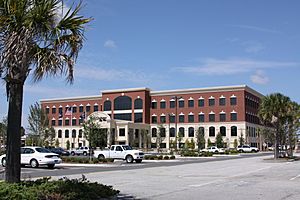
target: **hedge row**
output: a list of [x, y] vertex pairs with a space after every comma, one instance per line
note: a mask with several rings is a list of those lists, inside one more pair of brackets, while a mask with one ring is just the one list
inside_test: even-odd
[[175, 159], [175, 156], [174, 155], [170, 156], [164, 155], [166, 156], [160, 155], [156, 156], [158, 155], [145, 155], [144, 158], [146, 160], [164, 160]]
[[109, 158], [98, 160], [100, 159], [94, 158], [91, 159], [87, 157], [62, 157], [62, 161], [68, 163], [82, 163], [89, 164], [106, 163], [110, 163], [114, 161], [114, 159]]
[[114, 197], [120, 192], [114, 189], [110, 186], [104, 185], [96, 182], [94, 183], [89, 182], [84, 176], [79, 179], [69, 179], [65, 178], [55, 181], [50, 181], [50, 178], [46, 178], [40, 179], [33, 181], [23, 181], [19, 183], [14, 183], [14, 184], [2, 182], [0, 184], [0, 195], [1, 199], [6, 200], [16, 199], [17, 200], [74, 200], [72, 199], [80, 200], [101, 199], [105, 199]]

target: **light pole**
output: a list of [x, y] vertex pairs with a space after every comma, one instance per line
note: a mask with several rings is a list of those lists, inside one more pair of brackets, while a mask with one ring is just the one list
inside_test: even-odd
[[180, 96], [181, 97], [175, 96], [174, 96], [171, 98], [175, 100], [175, 136], [176, 146], [176, 150], [179, 149], [179, 143], [177, 141], [177, 134], [178, 136], [177, 127], [177, 103], [178, 99], [183, 98]]

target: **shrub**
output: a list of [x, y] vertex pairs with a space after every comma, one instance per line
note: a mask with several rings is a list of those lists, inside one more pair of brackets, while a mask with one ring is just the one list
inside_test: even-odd
[[12, 184], [3, 182], [0, 183], [0, 195], [2, 200], [17, 199], [43, 200], [69, 200], [76, 199], [80, 200], [99, 199], [105, 199], [110, 198], [117, 195], [120, 191], [112, 189], [112, 186], [107, 186], [96, 182], [94, 183], [89, 182], [83, 175], [81, 179], [69, 179], [65, 178], [54, 181], [50, 181], [50, 178], [46, 178], [40, 179], [33, 181], [24, 181], [17, 183]]
[[159, 159], [157, 160], [162, 160], [163, 159], [163, 155], [159, 155], [157, 158]]
[[199, 156], [204, 157], [209, 157], [213, 156], [213, 153], [211, 152], [201, 152]]
[[169, 159], [175, 159], [175, 156], [173, 155], [169, 157], [171, 158]]
[[151, 156], [149, 155], [145, 155], [144, 158], [145, 160], [149, 160]]
[[169, 156], [164, 156], [164, 160], [169, 160]]

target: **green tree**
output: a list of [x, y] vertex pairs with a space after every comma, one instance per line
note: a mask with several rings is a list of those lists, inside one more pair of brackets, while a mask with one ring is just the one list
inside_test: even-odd
[[245, 143], [245, 139], [243, 134], [242, 132], [240, 137], [239, 135], [239, 145], [244, 145]]
[[157, 128], [158, 131], [157, 132], [156, 142], [157, 148], [157, 152], [160, 152], [161, 144], [164, 140], [166, 136], [165, 127], [162, 125], [158, 125]]
[[66, 146], [67, 150], [70, 150], [70, 141], [68, 139], [66, 142]]
[[279, 93], [275, 93], [266, 96], [263, 98], [259, 108], [259, 112], [258, 114], [260, 119], [263, 123], [265, 125], [273, 128], [275, 130], [269, 132], [270, 134], [269, 138], [270, 137], [275, 145], [274, 153], [274, 157], [276, 160], [279, 156], [279, 146], [281, 142], [284, 137], [284, 129], [283, 127], [286, 121], [287, 115], [289, 111], [289, 107], [288, 106], [290, 102], [290, 98]]
[[[7, 124], [7, 120], [8, 119], [4, 118], [3, 119], [0, 123], [0, 145], [4, 145], [6, 144]], [[2, 144], [1, 142], [2, 140]]]
[[79, 52], [83, 44], [84, 36], [84, 25], [92, 20], [79, 15], [81, 4], [77, 5], [74, 9], [70, 8], [66, 14], [62, 15], [64, 0], [0, 0], [0, 64], [0, 77], [6, 82], [6, 92], [8, 100], [8, 104], [7, 147], [7, 157], [5, 175], [6, 182], [20, 182], [20, 155], [21, 137], [20, 133], [22, 114], [23, 90], [24, 84], [28, 76], [32, 75], [34, 81], [38, 81], [47, 76], [63, 75], [67, 74], [67, 80], [72, 84], [73, 78], [73, 68]]
[[209, 137], [207, 140], [207, 147], [211, 147], [212, 145], [212, 143]]
[[146, 150], [148, 150], [149, 145], [151, 141], [151, 137], [149, 131], [145, 129], [142, 129], [141, 132], [143, 144], [143, 148]]
[[193, 138], [192, 138], [189, 144], [189, 149], [193, 149], [191, 150], [195, 149], [195, 142]]
[[237, 148], [238, 144], [238, 140], [236, 139], [234, 139], [234, 148]]
[[223, 138], [220, 132], [219, 132], [216, 137], [216, 146], [219, 148], [223, 148], [224, 147], [224, 143]]
[[206, 144], [204, 133], [204, 128], [200, 128], [199, 126], [199, 129], [197, 131], [197, 144], [199, 152], [200, 150], [205, 148], [205, 142]]
[[54, 143], [55, 147], [59, 147], [60, 145], [58, 138], [55, 140], [55, 145]]

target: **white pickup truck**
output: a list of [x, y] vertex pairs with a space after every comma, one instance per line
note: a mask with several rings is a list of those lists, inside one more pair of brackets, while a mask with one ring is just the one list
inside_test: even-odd
[[119, 159], [126, 160], [127, 163], [131, 163], [135, 160], [137, 163], [141, 163], [143, 158], [144, 158], [144, 153], [141, 151], [137, 150], [133, 150], [131, 146], [127, 145], [113, 145], [107, 150], [95, 150], [94, 153], [94, 157], [100, 159], [110, 158], [115, 159]]

